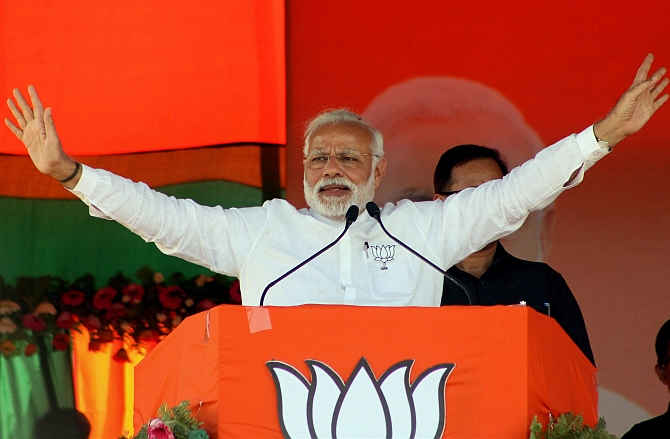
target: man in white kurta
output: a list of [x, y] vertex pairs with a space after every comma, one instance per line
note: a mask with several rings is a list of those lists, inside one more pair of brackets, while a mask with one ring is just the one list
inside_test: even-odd
[[[244, 305], [258, 305], [263, 290], [269, 283], [335, 239], [343, 230], [344, 222], [324, 217], [310, 209], [297, 210], [284, 200], [270, 200], [260, 207], [233, 209], [205, 207], [188, 200], [170, 198], [147, 187], [104, 171], [85, 167], [78, 183], [73, 192], [89, 205], [92, 215], [116, 220], [147, 241], [154, 242], [162, 252], [180, 257], [220, 273], [240, 278]], [[554, 199], [562, 190], [574, 171], [604, 156], [607, 151], [598, 146], [591, 127], [578, 135], [569, 137], [538, 154], [537, 158], [512, 171], [509, 177], [447, 199], [443, 202], [401, 202], [396, 206], [389, 203], [382, 208], [382, 221], [391, 233], [439, 266], [448, 268], [488, 243], [516, 230], [522, 223], [531, 209]], [[363, 305], [439, 306], [443, 278], [441, 274], [387, 237], [375, 220], [364, 211], [338, 244], [269, 290], [264, 304], [285, 305], [317, 303]], [[386, 263], [374, 256], [371, 247], [383, 247], [394, 253]], [[570, 181], [571, 187], [582, 179], [583, 171]]]
[[[116, 220], [147, 241], [154, 242], [162, 252], [202, 265], [218, 273], [239, 277], [244, 305], [258, 305], [263, 291], [268, 284], [334, 240], [344, 230], [344, 214], [350, 205], [357, 205], [362, 213], [338, 244], [270, 289], [264, 303], [269, 305], [332, 304], [407, 306], [440, 306], [443, 276], [394, 242], [363, 209], [383, 179], [386, 167], [381, 136], [357, 115], [343, 110], [321, 114], [308, 126], [305, 137], [305, 195], [310, 208], [298, 210], [283, 200], [270, 200], [260, 207], [233, 209], [201, 206], [189, 200], [177, 200], [103, 170], [96, 170], [77, 163], [63, 152], [49, 109], [44, 110], [34, 88], [29, 87], [32, 108], [16, 89], [14, 93], [18, 104], [8, 102], [17, 124], [6, 120], [10, 129], [23, 141], [38, 170], [57, 179], [89, 205], [93, 216]], [[570, 136], [540, 152], [536, 158], [515, 169], [503, 179], [487, 183], [441, 201], [413, 203], [407, 200], [383, 206], [381, 217], [388, 231], [445, 270], [491, 242], [517, 230], [531, 210], [543, 208], [564, 190], [580, 182], [585, 171], [625, 137], [639, 130], [669, 97], [661, 93], [668, 83], [663, 67], [647, 79], [653, 56], [646, 57], [633, 83], [606, 118], [578, 134]]]

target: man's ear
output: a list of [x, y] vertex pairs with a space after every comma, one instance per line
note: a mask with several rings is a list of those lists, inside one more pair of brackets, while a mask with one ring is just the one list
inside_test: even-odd
[[661, 382], [666, 385], [669, 385], [668, 381], [668, 377], [666, 373], [666, 367], [663, 367], [656, 363], [655, 367], [655, 371]]
[[378, 188], [386, 172], [387, 163], [387, 159], [383, 157], [381, 158], [380, 158], [374, 170], [373, 169], [375, 180], [374, 189]]

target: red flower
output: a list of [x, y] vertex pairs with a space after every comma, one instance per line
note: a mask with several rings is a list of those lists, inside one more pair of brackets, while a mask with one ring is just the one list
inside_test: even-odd
[[202, 311], [210, 309], [216, 306], [216, 305], [212, 300], [208, 299], [202, 299], [196, 306], [197, 311]]
[[26, 356], [30, 356], [37, 352], [37, 347], [35, 344], [31, 343], [25, 347], [24, 353]]
[[90, 331], [92, 331], [100, 328], [101, 327], [101, 323], [98, 317], [97, 317], [93, 315], [89, 315], [82, 320], [83, 325]]
[[46, 324], [45, 320], [32, 314], [27, 314], [23, 316], [22, 321], [23, 326], [30, 330], [35, 331], [41, 331], [46, 328]]
[[231, 299], [233, 303], [240, 304], [242, 303], [242, 299], [240, 287], [240, 282], [239, 280], [235, 280], [232, 284], [230, 288], [229, 293]]
[[127, 351], [123, 348], [119, 349], [114, 355], [112, 359], [118, 362], [130, 362]]
[[99, 339], [92, 339], [89, 341], [88, 350], [95, 352], [97, 352], [101, 349], [102, 345], [102, 344]]
[[75, 315], [67, 311], [63, 311], [57, 318], [55, 322], [56, 326], [63, 329], [69, 329], [73, 326], [76, 321]]
[[76, 290], [71, 290], [65, 293], [64, 293], [61, 299], [65, 305], [73, 306], [77, 306], [82, 304], [85, 300], [85, 296], [83, 292]]
[[112, 319], [120, 317], [125, 317], [127, 313], [126, 314], [126, 309], [124, 305], [120, 303], [116, 303], [112, 304], [110, 309], [106, 312], [105, 317], [108, 319]]
[[69, 335], [68, 335], [64, 333], [57, 333], [59, 334], [55, 334], [53, 339], [52, 344], [54, 348], [55, 349], [59, 351], [64, 351], [68, 349], [69, 347], [70, 339]]
[[99, 332], [99, 341], [102, 343], [106, 343], [110, 342], [114, 340], [114, 331], [113, 331], [109, 329], [106, 329]]
[[177, 286], [172, 286], [165, 288], [160, 288], [159, 293], [159, 299], [161, 303], [165, 308], [170, 309], [177, 309], [181, 306], [182, 302], [182, 298], [185, 295], [183, 289]]
[[110, 287], [106, 287], [101, 289], [94, 295], [93, 304], [95, 308], [100, 309], [107, 309], [111, 308], [112, 304], [112, 299], [116, 296], [117, 292], [114, 288]]
[[[124, 296], [123, 298], [124, 302], [128, 301], [133, 304], [137, 304], [141, 302], [144, 295], [145, 291], [143, 287], [135, 283], [131, 283], [123, 287], [122, 292]], [[126, 296], [128, 298], [126, 301]]]

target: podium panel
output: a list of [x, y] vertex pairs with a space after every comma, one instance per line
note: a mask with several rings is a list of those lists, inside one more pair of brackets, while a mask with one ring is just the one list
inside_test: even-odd
[[547, 426], [548, 416], [570, 411], [582, 414], [587, 424], [594, 425], [597, 420], [597, 371], [554, 320], [522, 306], [418, 308], [363, 307], [308, 305], [293, 307], [248, 307], [224, 305], [188, 318], [136, 367], [134, 427], [137, 432], [165, 400], [171, 407], [186, 399], [212, 438], [247, 437], [373, 437], [526, 438], [534, 415]]

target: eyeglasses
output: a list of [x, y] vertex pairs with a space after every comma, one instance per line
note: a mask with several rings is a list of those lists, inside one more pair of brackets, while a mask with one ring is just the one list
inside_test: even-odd
[[442, 195], [443, 196], [448, 197], [452, 195], [456, 194], [462, 191], [462, 188], [461, 190], [453, 191], [449, 191], [437, 192], [438, 195]]
[[305, 156], [306, 166], [310, 169], [322, 169], [326, 167], [332, 157], [336, 158], [340, 166], [344, 168], [351, 169], [359, 167], [363, 164], [363, 157], [365, 156], [382, 157], [378, 155], [367, 153], [366, 154], [356, 153], [345, 153], [333, 155], [322, 154], [316, 153], [318, 154], [309, 154]]

